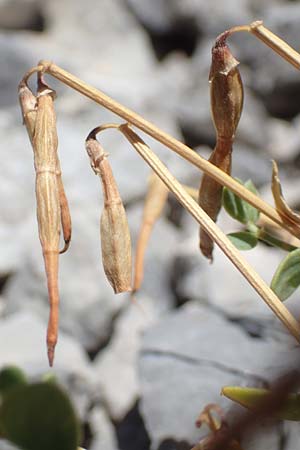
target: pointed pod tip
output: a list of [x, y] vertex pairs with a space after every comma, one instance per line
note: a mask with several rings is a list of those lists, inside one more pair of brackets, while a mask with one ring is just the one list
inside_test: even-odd
[[55, 352], [55, 346], [51, 345], [48, 345], [48, 350], [47, 350], [49, 365], [51, 367], [53, 367]]

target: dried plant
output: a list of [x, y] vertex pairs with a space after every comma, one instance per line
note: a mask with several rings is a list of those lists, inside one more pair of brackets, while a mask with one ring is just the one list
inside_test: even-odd
[[[134, 291], [139, 287], [143, 264], [143, 256], [150, 229], [160, 214], [169, 190], [200, 225], [203, 254], [212, 259], [212, 242], [216, 243], [296, 339], [300, 343], [300, 325], [275, 293], [245, 260], [236, 247], [238, 241], [270, 239], [277, 246], [286, 244], [269, 236], [258, 224], [259, 217], [262, 217], [296, 238], [300, 238], [300, 224], [287, 209], [281, 195], [275, 194], [275, 209], [262, 200], [251, 183], [244, 184], [230, 176], [232, 144], [241, 113], [243, 101], [243, 89], [236, 61], [229, 51], [226, 41], [233, 33], [248, 32], [265, 43], [296, 68], [300, 69], [300, 55], [286, 43], [271, 32], [259, 21], [249, 25], [235, 27], [220, 35], [213, 49], [213, 58], [210, 77], [212, 113], [217, 135], [216, 147], [209, 162], [188, 147], [124, 106], [51, 62], [42, 61], [25, 75], [20, 85], [20, 99], [24, 120], [33, 146], [37, 176], [37, 204], [40, 238], [44, 255], [51, 309], [48, 332], [48, 351], [50, 363], [53, 359], [58, 317], [58, 296], [57, 277], [59, 250], [59, 233], [62, 226], [66, 250], [71, 236], [71, 222], [61, 178], [57, 152], [57, 141], [53, 103], [53, 91], [43, 83], [42, 74], [47, 73], [125, 120], [125, 124], [106, 124], [94, 129], [88, 137], [87, 146], [93, 169], [101, 177], [105, 204], [101, 222], [102, 255], [106, 275], [116, 292], [131, 289], [130, 239], [125, 213], [104, 151], [96, 139], [96, 134], [111, 127], [120, 132], [145, 161], [156, 175], [155, 184], [149, 191], [145, 207], [145, 220], [147, 231], [142, 230], [137, 252]], [[191, 188], [180, 184], [132, 127], [139, 129], [169, 148], [204, 172], [198, 205], [197, 196]], [[247, 227], [243, 236], [226, 236], [215, 223], [221, 203]], [[37, 96], [33, 95], [27, 85], [28, 78], [36, 71], [39, 79]], [[273, 189], [279, 190], [279, 182], [273, 180]], [[237, 201], [241, 210], [236, 214]]]
[[90, 159], [92, 168], [96, 174], [100, 176], [102, 184], [104, 201], [104, 208], [101, 217], [101, 224], [100, 229], [103, 267], [107, 277], [116, 294], [122, 292], [131, 291], [131, 244], [130, 233], [125, 210], [106, 154], [96, 138], [97, 128], [89, 134], [86, 140], [86, 149]]

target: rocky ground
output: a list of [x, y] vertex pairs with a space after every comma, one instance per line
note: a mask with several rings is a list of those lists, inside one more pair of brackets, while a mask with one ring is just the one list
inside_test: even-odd
[[[60, 157], [73, 220], [73, 240], [69, 251], [60, 259], [61, 320], [54, 372], [70, 393], [84, 425], [84, 447], [90, 450], [187, 450], [204, 434], [193, 425], [197, 416], [206, 403], [217, 402], [227, 410], [232, 405], [218, 394], [222, 385], [262, 385], [284, 368], [287, 348], [294, 357], [291, 340], [258, 296], [220, 252], [216, 249], [214, 265], [210, 265], [198, 252], [198, 227], [172, 197], [154, 231], [147, 253], [145, 280], [135, 304], [126, 295], [114, 296], [104, 276], [100, 258], [99, 218], [102, 202], [99, 180], [92, 174], [84, 148], [84, 140], [90, 129], [101, 123], [119, 119], [76, 93], [54, 81], [58, 93], [57, 106]], [[0, 89], [0, 128], [2, 153], [0, 171], [0, 343], [0, 366], [17, 363], [34, 379], [48, 371], [44, 340], [48, 309], [44, 270], [36, 225], [32, 153], [17, 104], [17, 85], [25, 71], [42, 59], [49, 59], [141, 114], [207, 157], [213, 146], [215, 137], [210, 115], [208, 79], [211, 46], [215, 37], [229, 27], [258, 19], [299, 49], [300, 4], [296, 1], [266, 0], [210, 0], [85, 0], [1, 0], [0, 5], [0, 48], [1, 54]], [[276, 158], [287, 198], [295, 208], [299, 207], [300, 129], [300, 74], [253, 37], [241, 34], [231, 38], [231, 48], [239, 60], [245, 89], [245, 105], [235, 144], [233, 173], [243, 179], [251, 178], [268, 198], [271, 174], [271, 159]], [[137, 237], [148, 169], [138, 156], [112, 131], [103, 137], [128, 214], [133, 242]], [[294, 450], [299, 439], [299, 425], [286, 423], [269, 428], [265, 423], [257, 435], [243, 444], [244, 450]], [[264, 245], [245, 255], [268, 283], [284, 254]], [[180, 181], [198, 187], [201, 174], [170, 152], [147, 139]], [[223, 213], [218, 224], [227, 231], [232, 231], [234, 225]], [[298, 310], [296, 293], [287, 303], [294, 311]]]

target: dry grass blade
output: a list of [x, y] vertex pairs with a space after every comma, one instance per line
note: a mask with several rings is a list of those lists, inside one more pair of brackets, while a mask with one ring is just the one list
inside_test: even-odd
[[119, 129], [142, 157], [161, 179], [184, 207], [197, 221], [217, 244], [225, 254], [252, 286], [274, 313], [282, 322], [300, 344], [300, 326], [298, 322], [265, 282], [260, 277], [229, 240], [226, 236], [200, 207], [190, 196], [176, 179], [168, 170], [159, 159], [134, 131], [130, 128], [128, 124], [120, 125]]
[[[33, 72], [42, 69], [57, 79], [99, 104], [116, 114], [135, 126], [166, 146], [209, 175], [220, 184], [225, 186], [237, 195], [249, 203], [296, 237], [300, 237], [300, 227], [291, 226], [290, 224], [285, 223], [275, 209], [218, 168], [197, 154], [190, 148], [157, 127], [134, 112], [114, 100], [100, 91], [84, 82], [77, 77], [59, 67], [53, 63], [48, 61], [41, 61], [39, 66], [32, 69], [27, 73], [27, 78]], [[248, 27], [238, 27], [240, 31], [248, 31]]]
[[250, 26], [249, 31], [286, 60], [288, 62], [294, 66], [295, 68], [300, 69], [300, 54], [290, 46], [284, 41], [264, 26], [262, 21], [254, 21]]
[[283, 220], [287, 220], [292, 223], [300, 224], [300, 215], [294, 212], [287, 204], [283, 197], [282, 192], [281, 185], [278, 173], [278, 168], [277, 163], [273, 160], [272, 181], [272, 192], [275, 203], [276, 209], [280, 215], [282, 215]]
[[56, 126], [56, 118], [54, 110], [53, 101], [54, 92], [45, 85], [40, 76], [37, 100], [37, 113], [33, 141], [34, 157], [34, 161], [36, 173], [36, 186], [37, 214], [40, 240], [42, 247], [45, 264], [47, 279], [50, 308], [50, 312], [47, 335], [48, 359], [51, 366], [53, 365], [54, 353], [57, 341], [58, 329], [59, 303], [58, 280], [58, 269], [60, 226], [60, 209], [59, 192], [57, 178], [57, 148], [58, 144]]
[[106, 154], [100, 144], [96, 139], [97, 129], [94, 129], [89, 135], [86, 141], [86, 149], [90, 159], [92, 168], [96, 174], [100, 176], [102, 184], [104, 200], [104, 208], [101, 217], [100, 231], [101, 235], [102, 259], [105, 273], [115, 293], [131, 291], [131, 277], [132, 273], [131, 256], [131, 244], [130, 233], [125, 210]]
[[[227, 174], [231, 174], [231, 164], [232, 146], [235, 134], [241, 114], [243, 105], [243, 87], [239, 71], [237, 67], [239, 63], [232, 55], [226, 43], [226, 38], [230, 32], [226, 32], [218, 38], [212, 50], [212, 60], [209, 79], [210, 85], [211, 108], [212, 116], [217, 136], [217, 142], [209, 161]], [[210, 217], [215, 222], [221, 208], [222, 200], [222, 192], [223, 186], [204, 173], [199, 192], [199, 204]], [[200, 248], [204, 256], [212, 261], [213, 244], [212, 240], [202, 227], [200, 230]]]
[[144, 269], [144, 257], [146, 249], [151, 233], [156, 221], [158, 220], [166, 203], [168, 195], [168, 190], [166, 186], [154, 172], [151, 173], [148, 184], [148, 189], [144, 205], [143, 216], [137, 244], [135, 259], [135, 266], [133, 288], [133, 292], [136, 292], [140, 287], [143, 279]]

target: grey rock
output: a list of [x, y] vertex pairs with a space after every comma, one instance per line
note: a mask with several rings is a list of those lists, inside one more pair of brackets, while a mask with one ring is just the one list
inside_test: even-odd
[[[46, 333], [46, 324], [37, 317], [30, 313], [21, 312], [7, 318], [2, 319], [0, 332], [1, 342], [5, 342], [0, 355], [0, 367], [11, 365], [15, 365], [23, 369], [31, 380], [40, 380], [43, 375], [49, 373], [48, 360], [47, 362], [45, 337]], [[65, 388], [70, 394], [76, 409], [81, 418], [85, 418], [91, 399], [91, 390], [93, 383], [93, 376], [88, 358], [80, 344], [70, 337], [60, 331], [59, 340], [56, 349], [54, 367], [51, 372]]]
[[290, 123], [286, 121], [278, 119], [272, 119], [270, 125], [269, 134], [269, 138], [267, 142], [266, 149], [272, 158], [279, 162], [283, 162], [283, 163], [291, 161], [298, 156], [300, 152], [300, 148], [298, 138], [300, 121], [298, 116], [295, 120]]
[[153, 301], [143, 296], [138, 302], [132, 302], [116, 321], [114, 327], [114, 334], [109, 344], [97, 357], [94, 362], [93, 367], [98, 381], [95, 387], [96, 391], [101, 390], [105, 404], [111, 418], [117, 422], [121, 421], [134, 405], [140, 395], [139, 382], [136, 371], [137, 357], [140, 346], [141, 333], [150, 326], [158, 317], [158, 312]]
[[238, 3], [235, 1], [227, 2], [226, 9], [220, 7], [219, 2], [210, 2], [189, 0], [183, 3], [178, 0], [173, 0], [166, 2], [162, 0], [157, 0], [154, 2], [149, 3], [146, 1], [128, 0], [128, 3], [135, 12], [140, 20], [152, 31], [158, 33], [168, 32], [173, 29], [181, 23], [192, 19], [196, 20], [199, 30], [208, 32], [211, 28], [218, 33], [237, 21], [248, 22], [251, 16], [249, 13], [247, 0]]
[[[224, 397], [220, 397], [220, 388], [225, 385], [250, 385], [258, 386], [266, 380], [276, 376], [274, 370], [274, 361], [280, 361], [287, 349], [274, 343], [251, 338], [238, 327], [227, 321], [220, 315], [207, 309], [190, 304], [160, 322], [145, 333], [140, 354], [139, 368], [142, 394], [141, 409], [145, 424], [152, 441], [152, 448], [156, 449], [163, 440], [170, 438], [176, 441], [185, 441], [191, 444], [199, 441], [202, 431], [197, 431], [194, 425], [195, 419], [206, 404], [217, 403], [226, 410], [232, 405]], [[248, 449], [278, 448], [279, 436], [278, 430], [274, 429], [270, 433], [266, 431], [256, 440], [255, 444], [244, 442], [242, 447]], [[279, 371], [285, 370], [282, 365]], [[180, 414], [180, 427], [178, 420]]]
[[12, 445], [11, 443], [5, 440], [1, 439], [0, 440], [0, 446], [1, 450], [20, 450], [20, 448]]
[[39, 1], [35, 0], [2, 0], [0, 4], [0, 28], [5, 29], [29, 29], [34, 28], [39, 17], [40, 10], [39, 5]]
[[[260, 320], [264, 320], [273, 322], [273, 315], [269, 309], [259, 296], [238, 271], [228, 260], [224, 254], [216, 247], [214, 251], [214, 261], [211, 266], [199, 253], [198, 260], [198, 265], [187, 275], [182, 281], [181, 291], [184, 296], [188, 298], [196, 299], [201, 302], [207, 302], [214, 307], [218, 308], [231, 317], [245, 317]], [[260, 275], [265, 280], [269, 283], [284, 254], [272, 248], [268, 248], [260, 245], [250, 252], [243, 252], [241, 256], [245, 258], [255, 269]], [[229, 232], [235, 231], [235, 228], [228, 228], [224, 231]], [[191, 255], [195, 257], [197, 250], [196, 248]], [[222, 226], [221, 219], [218, 223]]]
[[97, 407], [93, 409], [88, 418], [91, 427], [91, 431], [93, 435], [93, 438], [91, 446], [88, 450], [97, 450], [101, 448], [109, 450], [118, 450], [118, 445], [117, 440], [115, 434], [114, 428], [104, 408]]

